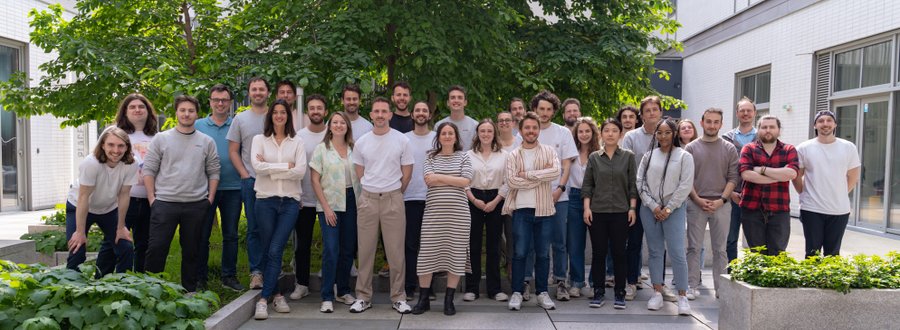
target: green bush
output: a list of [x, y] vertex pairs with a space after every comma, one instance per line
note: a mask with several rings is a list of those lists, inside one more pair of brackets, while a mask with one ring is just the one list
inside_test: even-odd
[[94, 267], [82, 264], [80, 272], [63, 269], [51, 269], [37, 265], [18, 265], [8, 261], [0, 260], [0, 329], [59, 329], [106, 328], [138, 329], [145, 328], [172, 329], [204, 329], [204, 319], [218, 309], [219, 299], [215, 293], [208, 291], [187, 297], [181, 286], [150, 275], [129, 273], [125, 274], [110, 274], [100, 279], [94, 279]]
[[66, 226], [66, 212], [64, 204], [57, 204], [55, 207], [56, 212], [48, 216], [42, 216], [41, 218], [42, 222], [46, 225], [51, 225]]
[[[50, 230], [33, 234], [24, 234], [19, 238], [23, 240], [31, 240], [35, 241], [37, 251], [46, 254], [51, 254], [56, 251], [68, 251], [66, 233], [61, 231]], [[99, 251], [99, 249], [103, 239], [103, 233], [96, 227], [92, 226], [91, 230], [88, 233], [87, 251], [94, 252]]]
[[744, 281], [755, 286], [793, 288], [798, 287], [832, 289], [846, 294], [852, 289], [880, 288], [885, 289], [900, 289], [900, 253], [894, 251], [890, 252], [883, 258], [879, 256], [857, 255], [849, 258], [841, 256], [813, 257], [799, 261], [782, 252], [776, 256], [770, 256], [759, 253], [760, 249], [747, 250], [744, 257], [732, 261], [730, 265], [732, 280]]

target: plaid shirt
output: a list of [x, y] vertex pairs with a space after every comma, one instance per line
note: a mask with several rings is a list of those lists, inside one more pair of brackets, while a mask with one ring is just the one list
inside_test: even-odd
[[[760, 184], [744, 181], [740, 207], [752, 210], [760, 210], [772, 212], [781, 212], [790, 211], [790, 200], [789, 181], [766, 184]], [[786, 167], [799, 170], [798, 154], [793, 145], [786, 144], [778, 140], [771, 156], [765, 151], [762, 143], [757, 140], [747, 144], [742, 148], [740, 156], [739, 172], [752, 171], [755, 166], [763, 166], [773, 168], [781, 168]]]

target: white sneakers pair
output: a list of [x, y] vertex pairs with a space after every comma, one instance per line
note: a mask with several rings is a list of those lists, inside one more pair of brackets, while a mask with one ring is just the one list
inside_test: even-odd
[[[555, 310], [555, 304], [552, 300], [547, 292], [541, 292], [537, 297], [537, 305], [547, 310]], [[521, 304], [523, 300], [522, 294], [518, 292], [514, 292], [512, 296], [509, 298], [508, 309], [517, 311], [521, 309]]]
[[[655, 311], [661, 309], [663, 305], [664, 298], [662, 293], [658, 292], [654, 292], [647, 304], [647, 309]], [[686, 296], [676, 296], [676, 303], [678, 307], [678, 311], [679, 315], [691, 315], [692, 311]]]
[[[254, 319], [259, 320], [264, 320], [268, 318], [267, 301], [261, 300], [256, 303], [255, 310]], [[290, 308], [284, 296], [276, 296], [273, 300], [274, 310], [279, 313], [290, 313]]]

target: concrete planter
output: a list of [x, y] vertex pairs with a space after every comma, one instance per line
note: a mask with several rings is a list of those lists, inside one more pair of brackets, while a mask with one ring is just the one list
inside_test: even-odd
[[55, 225], [29, 225], [28, 228], [28, 233], [30, 234], [34, 234], [47, 231], [53, 230], [58, 231], [65, 232], [66, 229], [65, 226]]
[[721, 275], [723, 279], [720, 283], [719, 294], [720, 300], [719, 329], [892, 329], [897, 327], [897, 312], [900, 308], [900, 290], [892, 289], [857, 289], [845, 294], [832, 290], [808, 288], [767, 288], [754, 286], [744, 282], [734, 281], [727, 275]]

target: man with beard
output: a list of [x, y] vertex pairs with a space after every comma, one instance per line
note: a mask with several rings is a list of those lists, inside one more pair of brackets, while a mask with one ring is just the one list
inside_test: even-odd
[[436, 127], [445, 122], [449, 122], [455, 124], [459, 131], [459, 137], [464, 152], [470, 150], [476, 133], [475, 130], [478, 122], [472, 118], [465, 115], [465, 108], [467, 104], [466, 91], [462, 86], [456, 85], [450, 87], [448, 94], [447, 104], [451, 112], [449, 116], [439, 121], [435, 125]]
[[860, 162], [858, 150], [852, 142], [835, 137], [836, 120], [833, 112], [825, 110], [817, 112], [814, 122], [816, 137], [798, 145], [799, 167], [798, 175], [793, 181], [795, 189], [799, 192], [800, 202], [800, 219], [804, 232], [806, 257], [817, 256], [824, 249], [824, 256], [839, 255], [842, 239], [849, 217], [851, 206], [848, 195], [855, 188], [860, 176]]
[[412, 131], [414, 127], [413, 119], [411, 118], [411, 114], [408, 108], [409, 103], [411, 99], [411, 86], [406, 82], [400, 81], [393, 84], [391, 88], [392, 91], [391, 100], [395, 108], [394, 112], [390, 120], [390, 127], [402, 133], [406, 133]]
[[573, 129], [578, 118], [582, 116], [580, 109], [581, 105], [579, 100], [574, 98], [569, 98], [562, 102], [563, 114], [563, 119], [565, 123], [565, 127], [570, 130]]
[[744, 181], [740, 205], [741, 209], [741, 222], [746, 239], [751, 248], [764, 246], [766, 255], [777, 255], [786, 249], [790, 233], [790, 194], [788, 183], [796, 177], [799, 169], [798, 154], [794, 147], [779, 140], [781, 125], [780, 120], [771, 114], [760, 118], [757, 125], [757, 140], [749, 143], [742, 148], [740, 159], [739, 171]]
[[[313, 231], [316, 220], [316, 207], [317, 201], [311, 180], [311, 172], [308, 168], [301, 182], [301, 206], [295, 226], [295, 268], [296, 282], [294, 291], [290, 294], [290, 298], [296, 300], [309, 294], [310, 257]], [[303, 143], [307, 159], [312, 159], [312, 154], [317, 146], [324, 138], [327, 128], [325, 121], [327, 117], [327, 110], [324, 96], [320, 94], [311, 94], [306, 99], [306, 107], [310, 122], [306, 127], [299, 131], [297, 135]], [[308, 166], [308, 164], [297, 164], [297, 166]]]
[[[742, 150], [743, 146], [755, 140], [757, 136], [757, 130], [754, 126], [754, 121], [756, 117], [756, 108], [753, 102], [747, 97], [742, 97], [736, 105], [736, 116], [739, 122], [739, 126], [724, 134], [722, 138], [729, 142], [733, 143], [736, 148], [739, 152]], [[743, 181], [739, 175], [739, 179], [731, 197], [732, 207], [731, 222], [727, 242], [726, 251], [729, 262], [737, 258], [738, 252], [737, 248], [741, 225], [741, 211], [740, 205]]]
[[641, 126], [640, 120], [638, 114], [638, 110], [631, 105], [627, 105], [620, 108], [617, 113], [616, 119], [621, 123], [623, 127], [622, 136], [619, 140], [624, 139], [625, 134]]
[[708, 223], [710, 230], [711, 247], [713, 254], [713, 281], [715, 289], [719, 288], [719, 276], [727, 267], [726, 242], [730, 224], [731, 205], [730, 196], [738, 180], [738, 154], [733, 144], [720, 138], [718, 134], [722, 125], [723, 113], [719, 108], [708, 108], [700, 118], [704, 136], [686, 145], [685, 150], [693, 156], [694, 164], [694, 176], [693, 189], [690, 194], [690, 199], [687, 203], [687, 257], [689, 289], [686, 294], [688, 299], [693, 300], [699, 295], [701, 253], [704, 243], [705, 231]]
[[361, 92], [359, 86], [354, 84], [350, 84], [343, 87], [341, 99], [344, 110], [350, 120], [353, 140], [356, 141], [366, 133], [372, 130], [373, 125], [367, 120], [359, 115], [359, 105], [361, 101]]
[[519, 131], [518, 132], [519, 122], [525, 117], [526, 110], [524, 102], [520, 97], [515, 97], [511, 99], [509, 106], [509, 111], [514, 119], [513, 126], [513, 134], [514, 136], [518, 135]]
[[247, 251], [251, 276], [250, 289], [261, 289], [263, 282], [261, 263], [262, 257], [262, 246], [255, 217], [256, 194], [254, 189], [256, 173], [251, 164], [251, 148], [253, 137], [263, 133], [265, 118], [268, 110], [267, 105], [269, 94], [269, 85], [262, 77], [254, 77], [249, 80], [248, 87], [248, 94], [251, 104], [250, 110], [241, 112], [234, 117], [226, 138], [229, 142], [229, 157], [231, 162], [241, 178], [241, 197], [244, 207], [244, 213], [247, 220]]
[[404, 200], [406, 221], [405, 250], [406, 267], [405, 272], [405, 280], [406, 300], [414, 300], [414, 292], [418, 285], [418, 278], [416, 269], [420, 243], [420, 235], [425, 206], [426, 196], [428, 188], [424, 180], [424, 165], [428, 151], [432, 149], [436, 133], [429, 128], [430, 112], [428, 104], [424, 101], [419, 101], [414, 104], [413, 115], [415, 130], [405, 133], [409, 141], [409, 148], [415, 161], [413, 166], [411, 179], [404, 194]]
[[[502, 211], [503, 215], [512, 215], [514, 249], [512, 279], [511, 285], [513, 293], [509, 300], [508, 306], [509, 310], [520, 310], [525, 290], [526, 262], [530, 246], [535, 250], [535, 284], [538, 306], [548, 310], [555, 309], [555, 305], [548, 293], [549, 262], [549, 251], [553, 217], [557, 210], [552, 193], [552, 184], [558, 180], [560, 175], [560, 163], [554, 147], [540, 143], [538, 138], [541, 131], [539, 118], [533, 114], [527, 114], [519, 124], [523, 140], [520, 146], [511, 153], [507, 159], [507, 180], [509, 191]], [[554, 107], [546, 96], [540, 97], [536, 96], [532, 103], [544, 107]]]
[[297, 98], [296, 87], [294, 83], [288, 80], [284, 80], [276, 83], [276, 99], [284, 99], [291, 107], [294, 129], [297, 131], [309, 124], [309, 117], [305, 114], [300, 114], [296, 104]]

